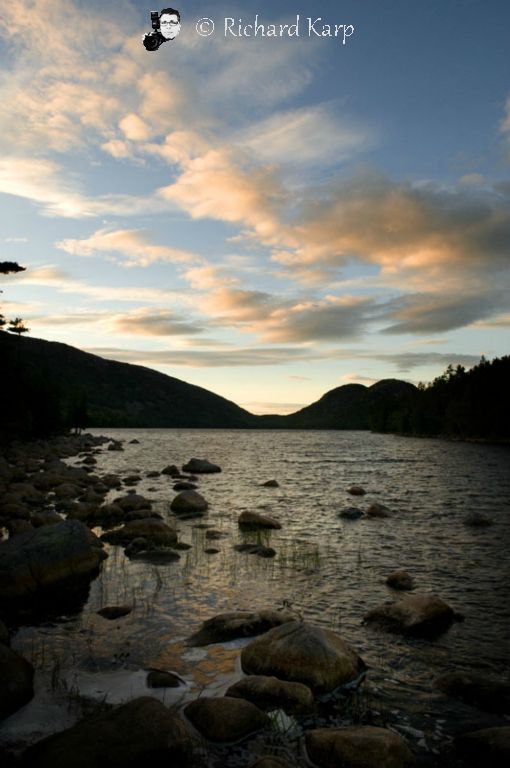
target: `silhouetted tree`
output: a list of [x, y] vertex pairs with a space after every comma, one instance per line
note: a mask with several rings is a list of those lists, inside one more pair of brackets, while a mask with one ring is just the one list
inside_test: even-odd
[[7, 262], [0, 262], [0, 274], [16, 273], [21, 271], [25, 271], [26, 268], [19, 265], [19, 263], [6, 261]]
[[20, 318], [16, 318], [13, 320], [9, 321], [9, 326], [7, 330], [20, 336], [21, 334], [29, 332], [29, 328], [25, 326], [23, 320]]
[[6, 321], [4, 315], [2, 314], [0, 314], [0, 329], [1, 331], [6, 324]]

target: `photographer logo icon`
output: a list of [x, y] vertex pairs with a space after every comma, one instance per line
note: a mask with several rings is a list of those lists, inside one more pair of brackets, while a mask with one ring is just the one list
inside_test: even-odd
[[179, 34], [181, 29], [180, 16], [180, 12], [172, 8], [165, 8], [159, 13], [155, 11], [150, 12], [151, 22], [153, 31], [144, 36], [142, 42], [147, 51], [155, 51], [165, 42], [174, 40]]

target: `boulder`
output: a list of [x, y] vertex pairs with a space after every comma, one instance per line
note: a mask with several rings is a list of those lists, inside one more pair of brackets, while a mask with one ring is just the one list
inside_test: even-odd
[[272, 676], [255, 675], [243, 677], [226, 691], [226, 696], [244, 699], [251, 702], [264, 711], [268, 711], [281, 709], [288, 714], [295, 715], [309, 714], [314, 711], [315, 707], [313, 694], [309, 687], [300, 683], [284, 681]]
[[60, 499], [75, 498], [79, 496], [81, 492], [81, 487], [72, 483], [67, 482], [63, 483], [56, 487], [55, 492], [55, 496]]
[[174, 498], [171, 504], [171, 510], [178, 515], [191, 516], [200, 516], [204, 514], [208, 508], [208, 503], [199, 493], [193, 490], [188, 490], [180, 493]]
[[159, 477], [161, 473], [158, 471], [151, 471], [146, 474], [147, 478], [152, 478]]
[[155, 669], [149, 669], [147, 677], [147, 686], [150, 688], [165, 688], [170, 687], [174, 688], [186, 682], [176, 674], [168, 671]]
[[140, 442], [139, 440], [135, 438], [135, 439], [130, 440], [129, 443], [130, 444], [140, 444]]
[[374, 518], [387, 518], [391, 516], [391, 510], [384, 505], [377, 503], [373, 503], [367, 508], [366, 513], [367, 517]]
[[4, 644], [0, 643], [0, 720], [9, 716], [30, 701], [34, 694], [33, 685], [34, 670], [31, 664], [20, 655]]
[[386, 581], [387, 585], [394, 589], [403, 591], [408, 590], [412, 590], [414, 585], [414, 579], [406, 570], [396, 570], [387, 576]]
[[492, 525], [493, 521], [487, 516], [477, 512], [472, 512], [465, 517], [463, 521], [464, 525], [471, 527], [488, 527]]
[[255, 639], [241, 650], [241, 667], [246, 674], [274, 676], [292, 682], [299, 682], [307, 686], [317, 693], [326, 693], [359, 677], [366, 667], [363, 661], [347, 643], [335, 632], [302, 622], [293, 621], [270, 630], [263, 635]]
[[347, 507], [339, 513], [339, 517], [350, 520], [355, 520], [360, 518], [363, 516], [363, 512], [359, 508], [353, 507]]
[[248, 530], [252, 530], [264, 528], [269, 529], [281, 529], [281, 524], [275, 519], [269, 516], [262, 515], [255, 512], [245, 511], [240, 514], [238, 520], [238, 524], [241, 529]]
[[262, 483], [262, 487], [271, 488], [278, 488], [279, 484], [277, 480], [273, 479]]
[[183, 721], [159, 701], [150, 697], [142, 697], [114, 709], [100, 712], [79, 722], [75, 726], [42, 740], [25, 752], [23, 764], [27, 768], [104, 768], [138, 768], [142, 766], [189, 768], [194, 765], [192, 737]]
[[38, 512], [33, 514], [31, 518], [31, 522], [34, 528], [37, 528], [46, 525], [52, 525], [61, 523], [63, 519], [57, 512], [49, 510], [51, 511], [44, 511]]
[[132, 612], [133, 608], [129, 605], [116, 605], [114, 606], [107, 606], [97, 611], [97, 614], [104, 618], [108, 620], [114, 620], [125, 616]]
[[487, 766], [487, 768], [506, 768], [510, 763], [510, 725], [483, 729], [458, 736], [455, 740], [456, 750], [468, 765], [480, 768]]
[[[176, 465], [168, 465], [168, 466], [164, 468], [161, 472], [162, 475], [168, 475], [172, 477], [175, 477], [180, 476], [180, 471]], [[151, 475], [154, 476], [156, 475]]]
[[184, 712], [186, 716], [203, 737], [214, 742], [236, 742], [268, 726], [270, 722], [268, 716], [252, 703], [244, 700], [225, 696], [221, 698], [210, 698], [202, 697], [191, 702], [185, 707]]
[[197, 486], [197, 485], [191, 482], [185, 481], [179, 481], [173, 485], [173, 490], [177, 491], [196, 490]]
[[205, 459], [200, 459], [192, 458], [189, 462], [182, 467], [182, 471], [185, 472], [195, 474], [205, 474], [218, 473], [222, 471], [220, 467], [212, 463]]
[[140, 495], [135, 493], [128, 493], [126, 496], [115, 499], [115, 503], [125, 512], [136, 511], [142, 509], [151, 510], [151, 501]]
[[323, 728], [307, 731], [305, 738], [306, 748], [308, 756], [314, 764], [319, 765], [323, 768], [378, 768], [410, 768], [415, 765], [415, 760], [405, 741], [399, 735], [385, 728], [369, 726], [354, 726], [350, 727], [327, 729]]
[[124, 449], [121, 443], [113, 441], [108, 445], [107, 450], [110, 451], [123, 451]]
[[198, 631], [189, 637], [186, 641], [188, 645], [197, 647], [215, 643], [226, 642], [237, 638], [252, 637], [262, 634], [273, 628], [295, 619], [290, 613], [263, 610], [256, 612], [236, 612], [220, 614], [204, 622]]
[[104, 533], [101, 538], [109, 543], [117, 545], [126, 545], [138, 538], [144, 538], [146, 546], [150, 544], [154, 546], [169, 546], [173, 544], [177, 541], [177, 534], [175, 530], [159, 519], [148, 517], [127, 522], [123, 527], [117, 530]]
[[455, 614], [450, 606], [436, 596], [427, 594], [414, 594], [406, 596], [395, 602], [385, 603], [375, 608], [365, 616], [364, 621], [374, 623], [390, 631], [418, 636], [431, 637], [446, 631], [455, 619]]
[[358, 485], [352, 485], [347, 489], [347, 493], [348, 493], [355, 496], [361, 496], [366, 494], [366, 492], [364, 488]]
[[460, 699], [465, 702], [487, 712], [510, 715], [510, 683], [493, 680], [468, 672], [452, 672], [440, 676], [435, 682], [435, 686], [447, 695]]
[[108, 488], [121, 488], [121, 480], [117, 475], [113, 474], [108, 474], [101, 477], [102, 483]]
[[44, 589], [78, 577], [86, 576], [90, 578], [96, 574], [100, 563], [106, 556], [101, 549], [102, 545], [94, 534], [82, 522], [66, 520], [54, 525], [46, 525], [15, 537], [0, 545], [0, 598], [7, 600], [17, 600], [32, 597]]

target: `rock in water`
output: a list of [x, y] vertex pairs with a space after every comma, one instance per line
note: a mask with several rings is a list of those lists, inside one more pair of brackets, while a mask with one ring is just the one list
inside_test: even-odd
[[248, 511], [243, 511], [238, 519], [238, 523], [239, 527], [245, 530], [254, 530], [262, 528], [273, 529], [281, 529], [281, 525], [278, 521], [271, 517]]
[[283, 681], [273, 677], [255, 675], [242, 678], [227, 690], [226, 695], [247, 700], [251, 702], [264, 711], [281, 710], [291, 715], [308, 714], [314, 711], [315, 707], [313, 695], [309, 687], [300, 683]]
[[198, 731], [207, 739], [214, 742], [233, 742], [238, 741], [270, 725], [270, 721], [266, 714], [253, 704], [244, 700], [225, 696], [221, 698], [201, 698], [193, 701], [185, 707], [184, 712], [186, 716]]
[[386, 579], [386, 584], [396, 590], [406, 591], [407, 590], [412, 590], [414, 585], [414, 579], [407, 571], [401, 570], [397, 570], [388, 575]]
[[220, 467], [212, 463], [205, 459], [200, 459], [192, 458], [189, 462], [182, 467], [182, 471], [185, 472], [195, 474], [205, 474], [218, 473], [222, 471]]
[[246, 674], [274, 676], [287, 681], [302, 683], [318, 693], [329, 692], [341, 685], [355, 680], [365, 669], [364, 662], [337, 633], [298, 621], [293, 621], [271, 630], [244, 647], [241, 653], [241, 667]]
[[0, 644], [0, 720], [11, 715], [31, 700], [33, 696], [33, 680], [34, 670], [31, 664], [20, 655], [5, 645]]
[[191, 768], [194, 763], [192, 738], [183, 721], [165, 707], [161, 702], [149, 697], [142, 697], [114, 709], [86, 718], [71, 728], [44, 739], [33, 746], [24, 755], [23, 767], [32, 768], [120, 768], [139, 768], [143, 766], [182, 768]]
[[278, 488], [279, 484], [277, 480], [273, 479], [262, 483], [262, 487], [273, 488]]
[[347, 489], [347, 493], [357, 496], [365, 495], [366, 493], [365, 489], [362, 487], [358, 485], [352, 485]]
[[143, 519], [129, 521], [121, 528], [117, 530], [103, 534], [101, 538], [109, 543], [119, 545], [126, 545], [138, 538], [143, 537], [145, 541], [153, 546], [170, 546], [177, 541], [177, 534], [175, 530], [161, 520], [154, 518], [148, 517]]
[[391, 516], [391, 512], [389, 508], [381, 504], [377, 503], [373, 503], [367, 508], [366, 515], [371, 518], [387, 518]]
[[452, 672], [440, 676], [435, 682], [436, 687], [446, 694], [460, 699], [484, 711], [501, 714], [510, 714], [510, 684], [487, 678], [467, 672]]
[[187, 645], [195, 646], [202, 646], [215, 643], [224, 642], [243, 637], [252, 637], [263, 633], [286, 622], [294, 621], [295, 617], [289, 613], [265, 610], [257, 612], [236, 612], [221, 614], [203, 622], [202, 627], [187, 640]]
[[410, 768], [416, 764], [414, 758], [403, 738], [388, 729], [369, 726], [353, 726], [344, 728], [332, 729], [316, 729], [306, 733], [306, 747], [308, 755], [313, 762], [323, 768], [372, 768]]
[[455, 619], [455, 614], [451, 607], [439, 598], [433, 595], [423, 594], [411, 594], [406, 596], [395, 602], [382, 604], [371, 611], [365, 616], [364, 621], [377, 624], [391, 631], [418, 636], [431, 637], [446, 631]]
[[180, 492], [174, 499], [171, 504], [171, 510], [179, 515], [192, 516], [200, 516], [204, 514], [208, 508], [208, 503], [198, 492], [191, 490]]
[[91, 578], [97, 572], [100, 563], [105, 557], [98, 539], [83, 523], [75, 520], [67, 520], [55, 525], [44, 526], [22, 534], [0, 544], [0, 598], [11, 601], [33, 597], [42, 590], [79, 577], [87, 576]]
[[455, 742], [458, 753], [466, 760], [467, 764], [476, 768], [483, 766], [490, 768], [506, 768], [510, 763], [510, 726], [500, 726], [471, 732], [457, 737]]
[[107, 606], [97, 611], [97, 614], [104, 618], [108, 620], [115, 620], [125, 616], [132, 612], [133, 608], [129, 605], [118, 605], [116, 606]]
[[359, 508], [353, 507], [347, 507], [339, 513], [339, 517], [350, 520], [355, 520], [360, 518], [363, 516], [363, 512]]

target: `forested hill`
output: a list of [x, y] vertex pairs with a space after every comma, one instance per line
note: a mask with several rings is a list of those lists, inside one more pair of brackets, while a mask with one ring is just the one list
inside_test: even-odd
[[250, 426], [255, 417], [233, 403], [205, 389], [141, 366], [107, 360], [64, 344], [26, 337], [18, 338], [0, 331], [0, 358], [2, 362], [2, 398], [1, 413], [3, 430], [16, 434], [44, 434], [58, 426], [187, 427], [233, 427]]
[[467, 371], [461, 366], [448, 366], [444, 374], [427, 386], [421, 385], [415, 392], [404, 398], [392, 408], [373, 412], [370, 427], [375, 430], [423, 436], [442, 436], [463, 439], [479, 439], [493, 441], [510, 442], [510, 355], [489, 362], [482, 357], [479, 364]]

